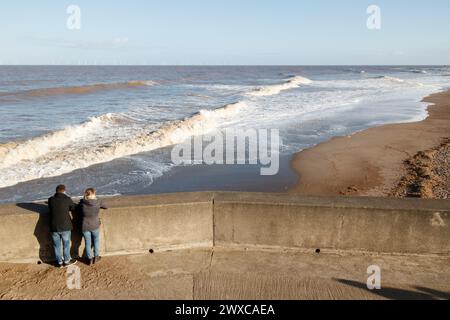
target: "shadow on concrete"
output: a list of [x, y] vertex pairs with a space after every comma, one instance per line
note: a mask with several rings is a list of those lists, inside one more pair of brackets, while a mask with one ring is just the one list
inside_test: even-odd
[[432, 289], [421, 287], [416, 287], [414, 288], [420, 291], [425, 292], [429, 294], [438, 298], [446, 300], [450, 300], [450, 292], [444, 292], [433, 289]]
[[47, 204], [41, 203], [17, 203], [16, 206], [29, 211], [40, 214], [48, 214], [48, 209]]
[[80, 249], [82, 241], [82, 235], [81, 231], [82, 221], [82, 214], [78, 205], [77, 206], [74, 212], [72, 212], [72, 219], [73, 229], [71, 235], [71, 257], [76, 259], [80, 259], [83, 255], [82, 251], [80, 254]]
[[450, 294], [431, 289], [420, 287], [414, 287], [419, 291], [415, 291], [393, 288], [383, 287], [379, 290], [369, 290], [366, 284], [355, 281], [342, 279], [334, 279], [338, 282], [350, 286], [364, 290], [384, 298], [394, 300], [427, 300], [448, 299], [450, 298]]
[[[33, 233], [39, 244], [39, 258], [42, 263], [49, 264], [53, 264], [55, 260], [51, 235], [48, 210], [47, 204], [41, 203], [18, 203], [17, 206], [21, 208], [38, 214], [39, 216]], [[74, 226], [71, 237], [71, 254], [73, 258], [79, 258], [79, 250], [82, 242], [81, 227], [81, 215], [77, 209], [75, 212], [72, 212], [72, 221]]]
[[54, 256], [52, 243], [49, 225], [49, 221], [48, 208], [46, 204], [34, 203], [18, 203], [17, 206], [21, 208], [38, 214], [39, 217], [34, 230], [34, 234], [39, 244], [39, 258], [41, 262], [48, 264], [52, 264], [55, 259]]

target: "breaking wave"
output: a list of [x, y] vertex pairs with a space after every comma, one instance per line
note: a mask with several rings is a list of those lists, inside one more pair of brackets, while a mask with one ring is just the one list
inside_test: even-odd
[[[227, 120], [235, 116], [246, 107], [248, 103], [244, 100], [211, 110], [202, 110], [184, 119], [165, 122], [156, 131], [152, 125], [139, 123], [138, 127], [129, 125], [125, 122], [133, 120], [125, 114], [107, 114], [93, 118], [79, 125], [73, 126], [22, 142], [10, 142], [6, 144], [0, 145], [0, 156], [2, 160], [0, 166], [0, 188], [15, 185], [21, 182], [37, 179], [59, 176], [79, 169], [125, 157], [182, 143], [192, 136], [204, 135], [217, 129]], [[313, 81], [302, 77], [296, 76], [281, 84], [257, 88], [249, 94], [253, 96], [264, 96], [277, 94], [284, 90], [294, 88]], [[142, 85], [153, 85], [146, 82], [129, 82], [125, 86]]]
[[249, 95], [254, 96], [269, 96], [278, 94], [282, 91], [290, 89], [300, 87], [298, 86], [304, 85], [311, 84], [312, 80], [299, 76], [295, 76], [290, 79], [284, 83], [260, 87], [256, 89], [249, 93]]
[[394, 77], [386, 76], [381, 76], [380, 79], [383, 79], [391, 82], [408, 85], [417, 86], [423, 86], [423, 84], [419, 82], [411, 81], [406, 80]]
[[427, 71], [419, 69], [413, 69], [409, 71], [412, 73], [421, 74], [427, 74]]
[[2, 160], [0, 164], [0, 168], [8, 167], [23, 161], [32, 160], [44, 155], [57, 149], [68, 145], [74, 141], [81, 139], [94, 131], [100, 130], [109, 123], [114, 121], [119, 116], [112, 114], [106, 114], [98, 117], [94, 117], [87, 121], [79, 125], [69, 126], [61, 130], [57, 131], [22, 142], [11, 142], [4, 144], [0, 144], [0, 156]]
[[121, 140], [115, 140], [90, 147], [74, 148], [70, 143], [88, 134], [93, 129], [98, 130], [100, 126], [110, 121], [111, 115], [101, 116], [76, 127], [72, 127], [44, 136], [29, 140], [21, 144], [7, 144], [0, 147], [0, 155], [3, 159], [0, 172], [2, 179], [0, 183], [0, 188], [10, 186], [24, 181], [61, 175], [82, 168], [124, 157], [165, 147], [184, 142], [189, 137], [208, 133], [217, 128], [222, 118], [234, 115], [246, 106], [246, 102], [238, 102], [213, 110], [202, 110], [187, 119], [168, 122], [159, 129], [153, 131], [143, 128], [141, 132], [129, 138]]

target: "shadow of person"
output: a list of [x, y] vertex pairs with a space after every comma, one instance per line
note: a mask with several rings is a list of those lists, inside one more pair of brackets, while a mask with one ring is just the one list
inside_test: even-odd
[[81, 259], [83, 255], [83, 252], [80, 252], [80, 248], [82, 243], [82, 235], [81, 231], [82, 221], [82, 214], [78, 205], [77, 206], [73, 213], [72, 214], [73, 220], [72, 218], [73, 229], [71, 235], [71, 254], [72, 258], [77, 259]]
[[[53, 244], [51, 236], [49, 213], [47, 204], [43, 203], [19, 203], [15, 205], [21, 208], [38, 214], [39, 216], [33, 233], [39, 244], [39, 256], [40, 262], [53, 265], [55, 261], [55, 257], [53, 249]], [[76, 209], [72, 214], [73, 229], [71, 235], [71, 254], [72, 258], [79, 259], [80, 257], [79, 253], [82, 241], [81, 228], [81, 213]]]
[[[341, 279], [333, 279], [342, 284], [369, 291], [372, 293], [384, 298], [392, 300], [434, 300], [436, 299], [433, 295], [428, 292], [420, 292], [409, 290], [400, 289], [385, 287], [383, 287], [379, 290], [369, 290], [366, 285], [367, 284], [351, 280]], [[422, 291], [426, 290], [420, 289]]]
[[43, 203], [18, 203], [17, 206], [21, 208], [38, 214], [39, 216], [33, 233], [37, 240], [39, 244], [39, 258], [41, 262], [48, 264], [53, 264], [55, 259], [49, 224], [48, 206]]

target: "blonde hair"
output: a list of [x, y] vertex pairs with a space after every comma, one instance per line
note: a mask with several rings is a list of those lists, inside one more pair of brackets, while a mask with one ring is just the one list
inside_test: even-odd
[[84, 194], [84, 198], [85, 200], [89, 200], [96, 199], [96, 190], [93, 188], [89, 188], [85, 190]]

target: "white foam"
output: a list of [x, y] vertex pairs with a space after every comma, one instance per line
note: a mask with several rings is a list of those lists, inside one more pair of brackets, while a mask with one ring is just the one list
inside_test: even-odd
[[406, 80], [394, 77], [388, 76], [384, 76], [381, 78], [395, 83], [405, 84], [406, 85], [419, 86], [419, 87], [423, 86], [423, 84], [419, 82], [411, 81]]
[[312, 80], [299, 76], [295, 76], [290, 79], [286, 82], [282, 84], [278, 84], [260, 87], [256, 89], [249, 93], [249, 95], [254, 96], [269, 96], [278, 94], [283, 91], [286, 90], [299, 87], [299, 86], [304, 85], [311, 84]]
[[0, 145], [0, 156], [2, 156], [2, 160], [0, 164], [0, 168], [4, 168], [9, 167], [23, 161], [32, 160], [58, 149], [66, 146], [76, 140], [81, 139], [94, 131], [100, 130], [110, 122], [112, 122], [119, 116], [109, 113], [98, 117], [94, 117], [79, 125], [69, 126], [61, 130], [57, 131], [22, 142], [14, 142]]
[[143, 84], [145, 84], [147, 86], [155, 86], [159, 84], [157, 81], [147, 80], [149, 81], [144, 81]]
[[[69, 144], [76, 139], [80, 139], [81, 135], [85, 135], [94, 128], [98, 130], [98, 125], [103, 123], [102, 119], [111, 115], [95, 118], [87, 123], [76, 128], [68, 128], [43, 137], [33, 139], [13, 148], [9, 148], [6, 153], [9, 163], [3, 163], [0, 172], [1, 179], [0, 188], [14, 185], [20, 182], [49, 177], [58, 176], [81, 168], [85, 168], [96, 164], [103, 163], [127, 156], [150, 151], [184, 142], [189, 137], [208, 133], [217, 128], [222, 119], [235, 115], [246, 106], [246, 102], [237, 102], [212, 111], [203, 110], [192, 116], [183, 120], [172, 121], [167, 123], [157, 130], [150, 132], [148, 128], [142, 129], [140, 133], [125, 139], [119, 140], [114, 139], [108, 142], [98, 141], [96, 145], [83, 144], [79, 146]], [[26, 152], [31, 147], [31, 153]]]
[[414, 69], [410, 70], [410, 72], [415, 73], [423, 74], [427, 74], [427, 71], [418, 69]]
[[[97, 117], [77, 126], [71, 126], [55, 132], [20, 143], [10, 143], [0, 146], [0, 155], [4, 159], [0, 165], [0, 188], [14, 185], [21, 182], [37, 179], [57, 176], [94, 165], [109, 162], [115, 159], [150, 151], [184, 142], [188, 138], [209, 133], [236, 117], [243, 109], [248, 107], [246, 101], [239, 101], [214, 110], [202, 110], [190, 117], [180, 120], [167, 122], [157, 129], [146, 123], [135, 121], [132, 126], [122, 121], [133, 121], [133, 118], [126, 115], [107, 114]], [[253, 96], [264, 96], [277, 94], [282, 91], [297, 87], [304, 84], [311, 84], [311, 80], [298, 76], [296, 76], [281, 84], [258, 88], [249, 94]]]

